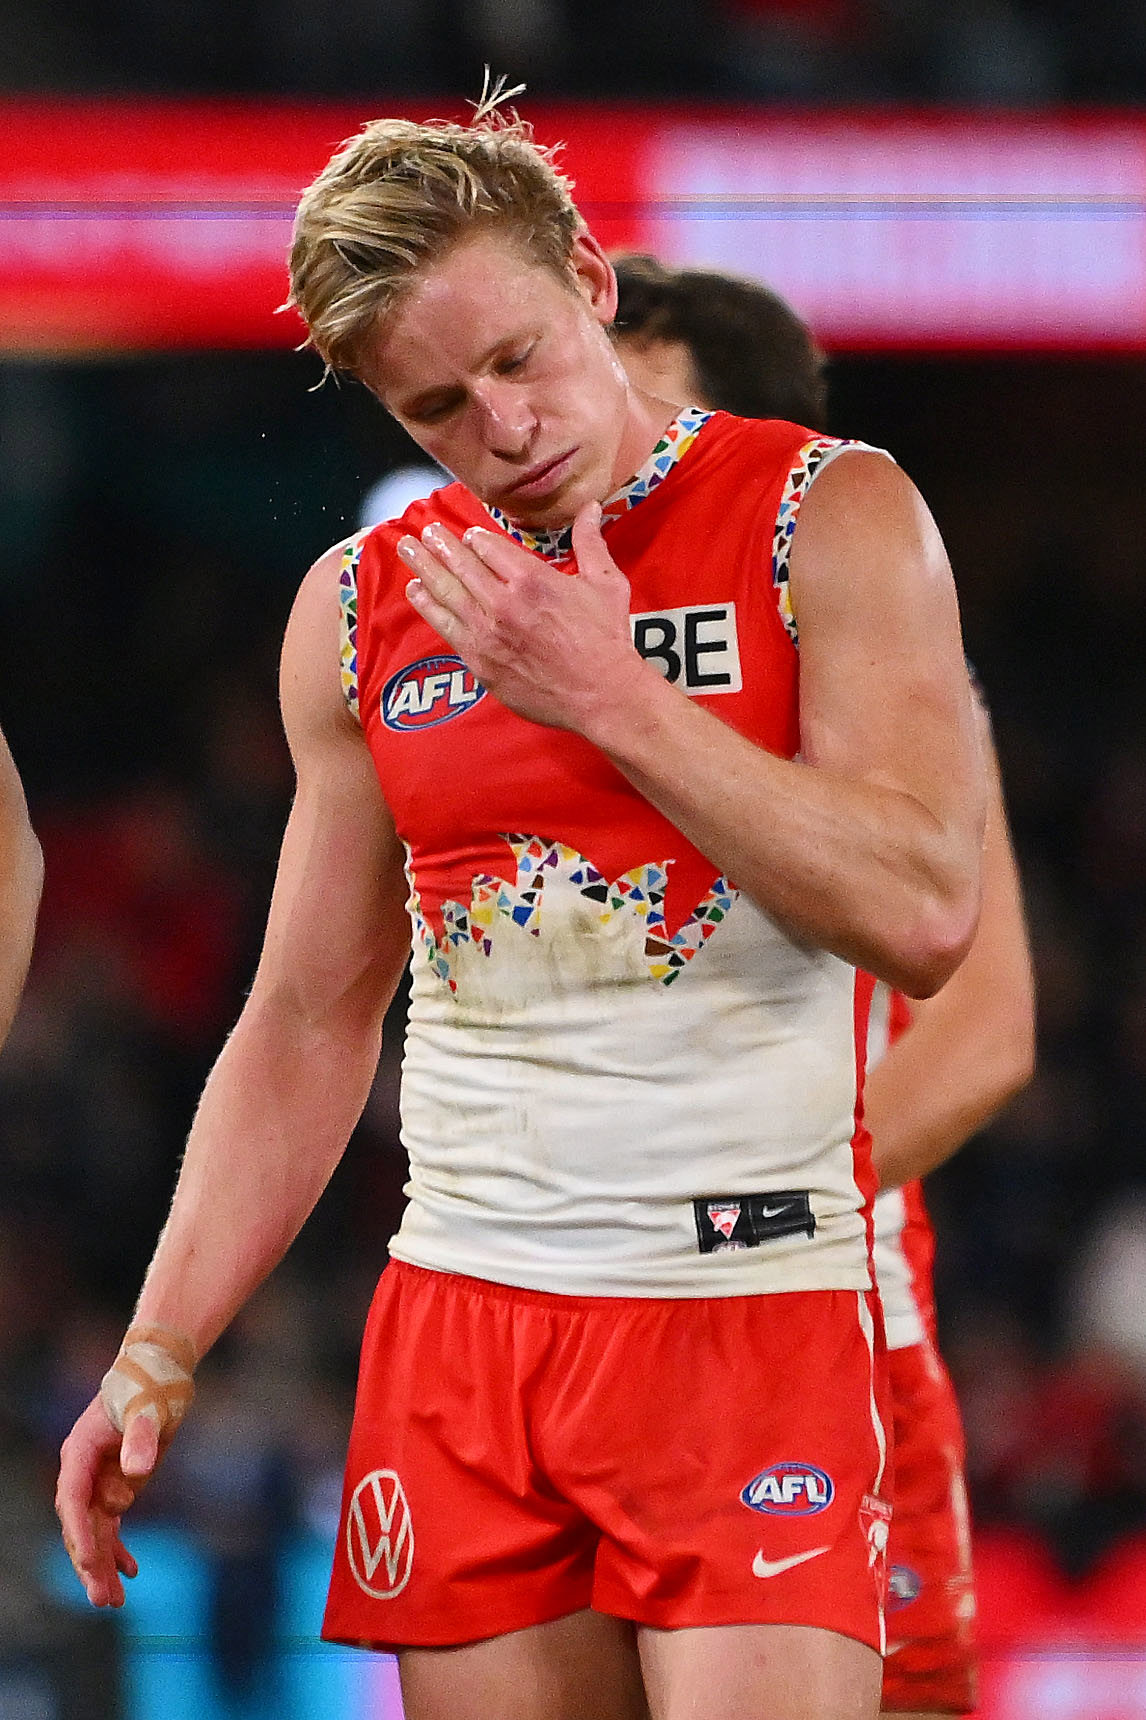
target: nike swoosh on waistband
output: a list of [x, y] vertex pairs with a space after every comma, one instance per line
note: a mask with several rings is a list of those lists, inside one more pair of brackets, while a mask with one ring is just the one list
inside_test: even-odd
[[802, 1552], [774, 1561], [765, 1560], [762, 1551], [757, 1552], [752, 1565], [753, 1574], [759, 1578], [770, 1578], [800, 1564], [815, 1558], [830, 1550], [830, 1546], [824, 1546]]

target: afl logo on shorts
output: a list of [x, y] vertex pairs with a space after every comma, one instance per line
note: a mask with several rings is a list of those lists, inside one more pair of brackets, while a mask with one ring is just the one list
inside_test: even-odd
[[348, 1508], [346, 1522], [346, 1548], [351, 1571], [360, 1588], [374, 1599], [391, 1599], [401, 1593], [409, 1581], [414, 1551], [414, 1537], [409, 1506], [401, 1481], [394, 1470], [384, 1469], [371, 1472], [356, 1486]]
[[747, 1484], [740, 1494], [741, 1501], [750, 1508], [761, 1513], [786, 1516], [801, 1516], [817, 1514], [829, 1506], [834, 1495], [834, 1485], [827, 1473], [815, 1466], [796, 1462], [781, 1462], [763, 1471]]
[[405, 732], [432, 727], [462, 714], [483, 698], [486, 690], [462, 661], [454, 655], [435, 655], [421, 659], [397, 672], [387, 683], [381, 696], [381, 713], [385, 725], [393, 731]]

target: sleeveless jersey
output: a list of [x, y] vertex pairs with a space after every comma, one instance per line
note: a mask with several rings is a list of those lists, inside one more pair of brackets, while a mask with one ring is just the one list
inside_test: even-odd
[[[878, 1191], [874, 1206], [874, 1259], [876, 1283], [882, 1303], [889, 1350], [936, 1341], [936, 1316], [932, 1275], [935, 1241], [920, 1179], [897, 1188]], [[869, 1017], [868, 1066], [873, 1067], [911, 1022], [910, 1006], [903, 996], [882, 983], [876, 984]]]
[[[860, 1114], [870, 980], [833, 955], [797, 944], [578, 735], [528, 722], [500, 705], [407, 602], [398, 539], [438, 520], [457, 535], [492, 514], [456, 483], [349, 543], [343, 556], [343, 688], [360, 721], [407, 857], [415, 960], [402, 1083], [402, 1135], [410, 1156], [409, 1203], [390, 1251], [411, 1264], [562, 1294], [690, 1296], [869, 1286], [867, 1223], [874, 1183]], [[638, 475], [604, 505], [609, 552], [630, 581], [634, 643], [670, 680], [756, 744], [788, 759], [798, 752], [797, 649], [787, 585], [788, 551], [801, 500], [818, 469], [849, 445], [785, 423], [746, 421], [689, 408], [674, 421]], [[575, 577], [568, 532], [528, 534], [494, 513], [495, 523]]]

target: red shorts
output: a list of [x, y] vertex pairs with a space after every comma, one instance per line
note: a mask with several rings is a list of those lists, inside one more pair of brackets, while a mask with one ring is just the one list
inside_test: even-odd
[[889, 1352], [894, 1422], [894, 1514], [889, 1544], [888, 1647], [884, 1673], [883, 1704], [884, 1711], [966, 1714], [976, 1706], [977, 1674], [970, 1540], [963, 1470], [964, 1445], [960, 1415], [951, 1382], [932, 1344], [926, 1342]]
[[367, 1325], [339, 1532], [323, 1634], [329, 1640], [386, 1648], [460, 1644], [548, 1621], [588, 1607], [660, 1628], [783, 1622], [822, 1627], [880, 1648], [889, 1509], [880, 1497], [886, 1388], [881, 1337], [874, 1340], [870, 1298], [853, 1290], [690, 1300], [558, 1296], [392, 1263], [383, 1274]]

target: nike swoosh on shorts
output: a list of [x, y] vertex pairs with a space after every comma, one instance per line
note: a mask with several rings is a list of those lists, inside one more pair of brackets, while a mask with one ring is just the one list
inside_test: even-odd
[[774, 1561], [765, 1560], [762, 1551], [756, 1553], [752, 1566], [753, 1574], [759, 1578], [769, 1578], [779, 1574], [793, 1567], [817, 1557], [830, 1550], [830, 1546], [823, 1546], [818, 1548], [802, 1552]]

